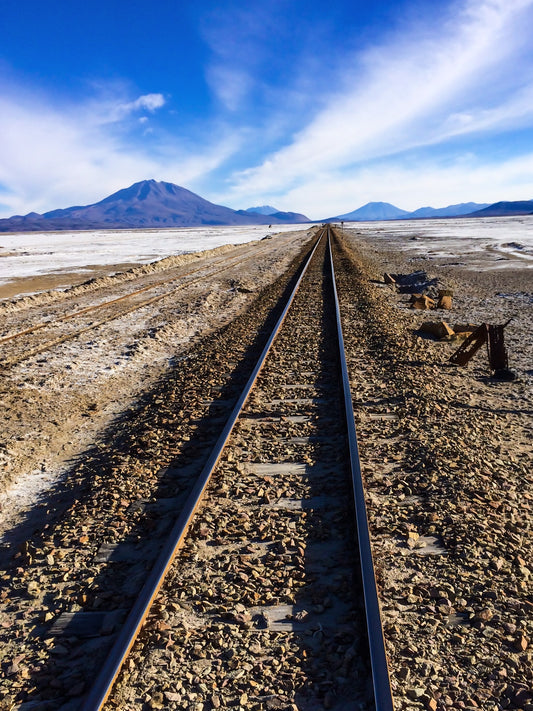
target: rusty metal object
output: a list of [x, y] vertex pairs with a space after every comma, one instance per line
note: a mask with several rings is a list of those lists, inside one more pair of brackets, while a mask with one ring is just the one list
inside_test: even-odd
[[429, 297], [421, 294], [412, 294], [410, 302], [411, 308], [419, 310], [427, 310], [435, 308], [436, 302]]
[[454, 336], [454, 331], [445, 321], [433, 322], [427, 321], [422, 323], [419, 329], [420, 333], [428, 334], [438, 339], [449, 339]]
[[489, 363], [492, 370], [496, 371], [508, 369], [508, 358], [504, 343], [504, 325], [488, 325], [488, 337], [487, 344]]
[[462, 366], [466, 365], [488, 339], [488, 325], [484, 323], [476, 329], [452, 355], [449, 359], [450, 362], [456, 365]]
[[517, 376], [508, 368], [508, 357], [504, 342], [504, 329], [509, 324], [512, 319], [501, 325], [493, 325], [483, 324], [471, 334], [454, 354], [450, 357], [449, 361], [456, 365], [463, 366], [467, 364], [485, 342], [487, 347], [489, 364], [493, 377], [500, 380], [514, 380]]

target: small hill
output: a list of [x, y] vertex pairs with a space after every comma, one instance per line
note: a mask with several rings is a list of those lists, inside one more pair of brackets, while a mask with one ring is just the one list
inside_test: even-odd
[[277, 208], [267, 205], [263, 205], [265, 206], [252, 207], [245, 209], [244, 212], [249, 213], [265, 215], [273, 215], [279, 212]]

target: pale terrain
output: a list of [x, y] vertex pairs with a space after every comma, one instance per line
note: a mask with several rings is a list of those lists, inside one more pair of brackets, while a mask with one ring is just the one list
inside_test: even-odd
[[[533, 418], [533, 217], [484, 220], [396, 222], [344, 226], [344, 238], [363, 263], [371, 310], [366, 318], [351, 304], [343, 304], [350, 371], [373, 545], [383, 604], [383, 619], [395, 694], [402, 709], [481, 708], [494, 711], [504, 708], [530, 710], [533, 602], [531, 598], [531, 537]], [[291, 229], [270, 239], [170, 258], [114, 275], [112, 264], [96, 280], [70, 288], [0, 301], [3, 337], [156, 283], [144, 298], [163, 292], [165, 279], [184, 286], [171, 295], [26, 358], [0, 369], [3, 441], [0, 450], [2, 560], [8, 568], [14, 552], [45, 525], [49, 493], [90, 448], [103, 441], [106, 430], [133, 409], [138, 399], [183, 358], [194, 358], [195, 341], [229, 322], [286, 268], [310, 237], [311, 231]], [[484, 347], [464, 369], [447, 362], [459, 342], [431, 340], [417, 333], [422, 321], [504, 324], [505, 340], [515, 381], [493, 380]], [[452, 310], [416, 311], [409, 308], [409, 297], [383, 283], [383, 272], [404, 273], [423, 268], [441, 287], [454, 290]], [[388, 415], [378, 422], [365, 414], [379, 405]], [[1, 358], [7, 358], [11, 342], [0, 340]], [[30, 347], [39, 350], [39, 336]]]
[[[112, 421], [123, 412], [175, 362], [195, 337], [206, 334], [228, 322], [250, 302], [257, 290], [274, 280], [286, 267], [308, 237], [306, 231], [290, 231], [269, 240], [249, 242], [242, 246], [221, 246], [211, 250], [180, 255], [122, 272], [123, 265], [100, 264], [93, 280], [65, 265], [60, 279], [70, 278], [77, 287], [39, 292], [58, 276], [53, 273], [27, 274], [24, 279], [14, 279], [0, 288], [11, 296], [14, 289], [24, 293], [30, 288], [39, 293], [29, 296], [6, 298], [0, 302], [0, 338], [81, 310], [93, 304], [111, 300], [145, 287], [153, 281], [173, 280], [174, 287], [191, 270], [207, 277], [190, 284], [173, 295], [125, 315], [38, 355], [6, 368], [0, 368], [0, 390], [3, 404], [0, 450], [0, 536], [9, 530], [63, 474], [75, 457], [79, 456]], [[237, 230], [237, 237], [249, 239], [253, 230]], [[0, 357], [5, 358], [7, 344], [0, 341]], [[21, 542], [3, 539], [8, 548]], [[217, 273], [210, 276], [209, 270], [216, 267]], [[155, 287], [156, 294], [165, 288]], [[228, 265], [228, 271], [218, 271]]]

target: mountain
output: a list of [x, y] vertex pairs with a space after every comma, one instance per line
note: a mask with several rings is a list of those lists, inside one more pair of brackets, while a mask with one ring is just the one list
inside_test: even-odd
[[505, 216], [522, 215], [533, 214], [533, 200], [527, 201], [503, 201], [492, 204], [484, 208], [468, 214], [468, 217], [484, 217]]
[[16, 216], [6, 219], [0, 219], [0, 232], [19, 231], [42, 231], [122, 228], [153, 228], [186, 227], [209, 225], [233, 225], [272, 224], [310, 222], [306, 216], [295, 213], [277, 213], [270, 215], [252, 214], [213, 204], [188, 190], [171, 183], [145, 180], [112, 194], [99, 202], [85, 206], [77, 206], [49, 211], [41, 215], [32, 212], [25, 216]]
[[383, 202], [370, 202], [351, 212], [341, 215], [335, 219], [346, 221], [368, 221], [398, 219], [409, 213], [389, 203]]
[[471, 202], [452, 205], [442, 208], [422, 207], [408, 214], [404, 219], [419, 218], [450, 217], [456, 217], [469, 214], [489, 206], [487, 203], [481, 204]]
[[481, 204], [472, 202], [453, 205], [442, 208], [423, 207], [411, 212], [400, 209], [389, 203], [377, 202], [371, 202], [358, 209], [348, 213], [334, 217], [323, 221], [365, 221], [423, 219], [468, 216], [477, 216], [479, 211], [489, 207], [488, 203]]
[[265, 206], [252, 207], [245, 209], [244, 212], [249, 213], [259, 214], [266, 215], [271, 215], [275, 214], [279, 212], [277, 208], [267, 205], [263, 205]]
[[299, 213], [289, 212], [281, 212], [281, 211], [273, 214], [269, 214], [267, 222], [271, 223], [292, 224], [292, 223], [299, 224], [303, 223], [310, 222], [309, 218], [304, 215]]
[[365, 205], [351, 212], [336, 216], [325, 221], [367, 221], [386, 220], [399, 219], [409, 214], [407, 211], [400, 209], [389, 203], [379, 202], [370, 202]]

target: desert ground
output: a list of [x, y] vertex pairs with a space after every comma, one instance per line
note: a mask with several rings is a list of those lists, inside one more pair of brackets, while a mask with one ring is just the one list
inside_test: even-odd
[[[338, 232], [363, 267], [372, 319], [366, 321], [351, 304], [345, 308], [348, 354], [374, 553], [376, 558], [393, 687], [402, 709], [481, 708], [494, 711], [504, 708], [531, 710], [533, 601], [531, 597], [531, 535], [533, 420], [533, 250], [523, 237], [533, 226], [533, 218], [495, 223], [503, 238], [479, 240], [472, 220], [470, 236], [454, 235], [454, 221], [441, 221], [440, 232], [427, 223], [346, 225]], [[284, 271], [313, 233], [300, 228], [270, 235], [269, 239], [165, 258], [138, 266], [127, 260], [92, 271], [88, 282], [72, 271], [72, 285], [50, 286], [51, 275], [30, 275], [4, 283], [0, 304], [0, 391], [2, 395], [0, 458], [0, 559], [8, 577], [13, 555], [46, 524], [48, 494], [118, 418], [134, 408], [138, 399], [183, 358], [194, 357], [194, 343], [229, 322]], [[509, 365], [515, 380], [492, 379], [484, 348], [463, 368], [447, 362], [460, 341], [432, 339], [418, 330], [428, 320], [459, 324], [504, 324]], [[30, 329], [152, 285], [141, 298], [160, 297], [143, 307], [97, 325], [84, 321], [85, 331], [71, 340], [55, 334], [56, 345], [45, 349], [47, 329]], [[410, 308], [409, 297], [384, 282], [383, 273], [404, 274], [423, 269], [437, 287], [454, 291], [451, 310], [418, 311]], [[369, 421], [364, 416], [365, 403], [389, 399], [391, 420]], [[170, 297], [162, 296], [169, 284], [181, 286]], [[26, 330], [33, 340], [8, 337]]]

